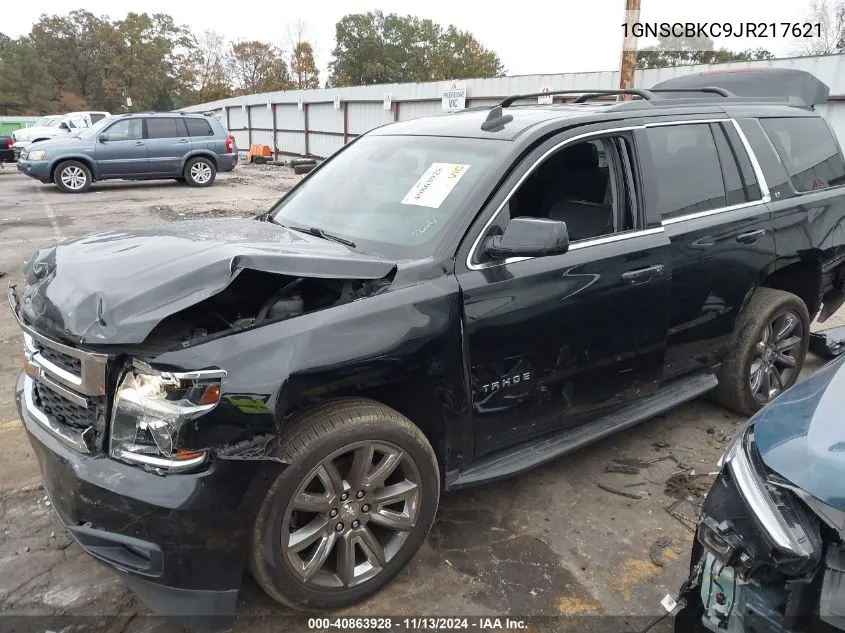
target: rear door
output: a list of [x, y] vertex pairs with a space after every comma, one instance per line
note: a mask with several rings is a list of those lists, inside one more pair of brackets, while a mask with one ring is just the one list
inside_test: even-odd
[[185, 124], [181, 117], [150, 117], [145, 119], [148, 158], [150, 175], [175, 176], [180, 174], [183, 157], [190, 151], [191, 141]]
[[191, 146], [193, 150], [207, 150], [219, 154], [225, 153], [225, 138], [221, 138], [215, 139], [214, 130], [206, 117], [185, 117], [185, 123], [191, 139]]
[[736, 320], [750, 294], [774, 267], [775, 245], [771, 218], [767, 205], [768, 193], [755, 159], [746, 151], [747, 143], [739, 128], [731, 119], [710, 121], [664, 122], [649, 124], [639, 133], [645, 151], [640, 155], [652, 177], [647, 179], [647, 210], [649, 217], [660, 220], [671, 242], [672, 272], [672, 297], [664, 372], [666, 378], [710, 367], [723, 357], [731, 343]]
[[101, 177], [116, 177], [145, 175], [149, 173], [146, 142], [144, 138], [142, 118], [132, 117], [121, 119], [106, 128], [100, 136], [105, 135], [105, 140], [97, 140], [95, 152], [95, 157]]

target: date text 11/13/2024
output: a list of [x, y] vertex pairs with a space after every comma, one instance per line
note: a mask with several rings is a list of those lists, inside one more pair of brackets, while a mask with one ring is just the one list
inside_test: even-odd
[[309, 630], [374, 630], [400, 631], [423, 630], [435, 631], [458, 630], [479, 630], [483, 631], [498, 630], [519, 630], [526, 629], [528, 625], [524, 619], [505, 617], [483, 617], [479, 616], [470, 618], [462, 617], [415, 617], [393, 618], [388, 617], [314, 618], [309, 618], [308, 623]]

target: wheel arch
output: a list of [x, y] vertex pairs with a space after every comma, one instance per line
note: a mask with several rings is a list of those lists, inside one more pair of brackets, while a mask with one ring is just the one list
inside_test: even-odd
[[812, 259], [799, 261], [777, 269], [762, 280], [760, 286], [788, 292], [798, 296], [806, 305], [812, 322], [821, 307], [823, 277], [821, 261]]
[[194, 158], [202, 157], [210, 159], [214, 166], [215, 170], [219, 170], [219, 164], [216, 155], [209, 150], [193, 150], [183, 157], [180, 167], [180, 173], [184, 172], [185, 167], [188, 161]]
[[85, 164], [91, 173], [92, 177], [92, 181], [99, 179], [99, 173], [96, 167], [96, 162], [88, 156], [82, 155], [70, 155], [66, 156], [61, 156], [56, 158], [50, 167], [50, 181], [55, 183], [55, 172], [62, 163], [69, 161], [76, 161]]

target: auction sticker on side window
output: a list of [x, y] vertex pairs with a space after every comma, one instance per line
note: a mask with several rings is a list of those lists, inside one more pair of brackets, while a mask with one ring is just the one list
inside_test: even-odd
[[433, 163], [412, 187], [402, 200], [400, 204], [414, 205], [435, 208], [439, 208], [440, 206], [470, 167], [469, 164]]

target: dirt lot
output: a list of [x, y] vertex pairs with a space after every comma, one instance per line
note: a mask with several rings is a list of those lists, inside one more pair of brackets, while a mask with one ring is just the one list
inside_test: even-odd
[[[368, 602], [338, 615], [381, 616], [392, 615], [549, 616], [532, 624], [532, 630], [613, 631], [635, 630], [660, 612], [659, 601], [667, 593], [674, 593], [685, 577], [691, 532], [685, 524], [695, 516], [695, 503], [711, 483], [715, 460], [744, 419], [701, 399], [608, 440], [519, 477], [479, 489], [449, 494], [443, 499], [434, 530], [417, 558], [392, 584]], [[110, 570], [94, 561], [71, 542], [46, 502], [37, 467], [13, 406], [13, 381], [20, 367], [21, 338], [8, 310], [0, 307], [0, 613], [0, 630], [64, 630], [142, 631], [170, 629], [175, 625], [151, 618]], [[192, 189], [174, 182], [99, 184], [86, 195], [67, 195], [22, 176], [8, 167], [0, 175], [0, 272], [7, 273], [3, 281], [21, 281], [21, 265], [36, 247], [98, 229], [209, 215], [249, 215], [264, 209], [299, 178], [286, 169], [275, 167], [242, 167], [220, 177], [212, 189]], [[292, 621], [285, 610], [271, 602], [251, 580], [245, 579], [235, 631], [259, 627], [272, 631], [307, 630], [307, 620]], [[636, 460], [636, 475], [606, 471], [629, 461]], [[822, 361], [810, 355], [807, 372], [817, 369]], [[666, 509], [678, 501], [680, 518], [670, 516]], [[845, 323], [842, 311], [823, 327]], [[628, 493], [636, 499], [607, 491], [598, 484]]]

